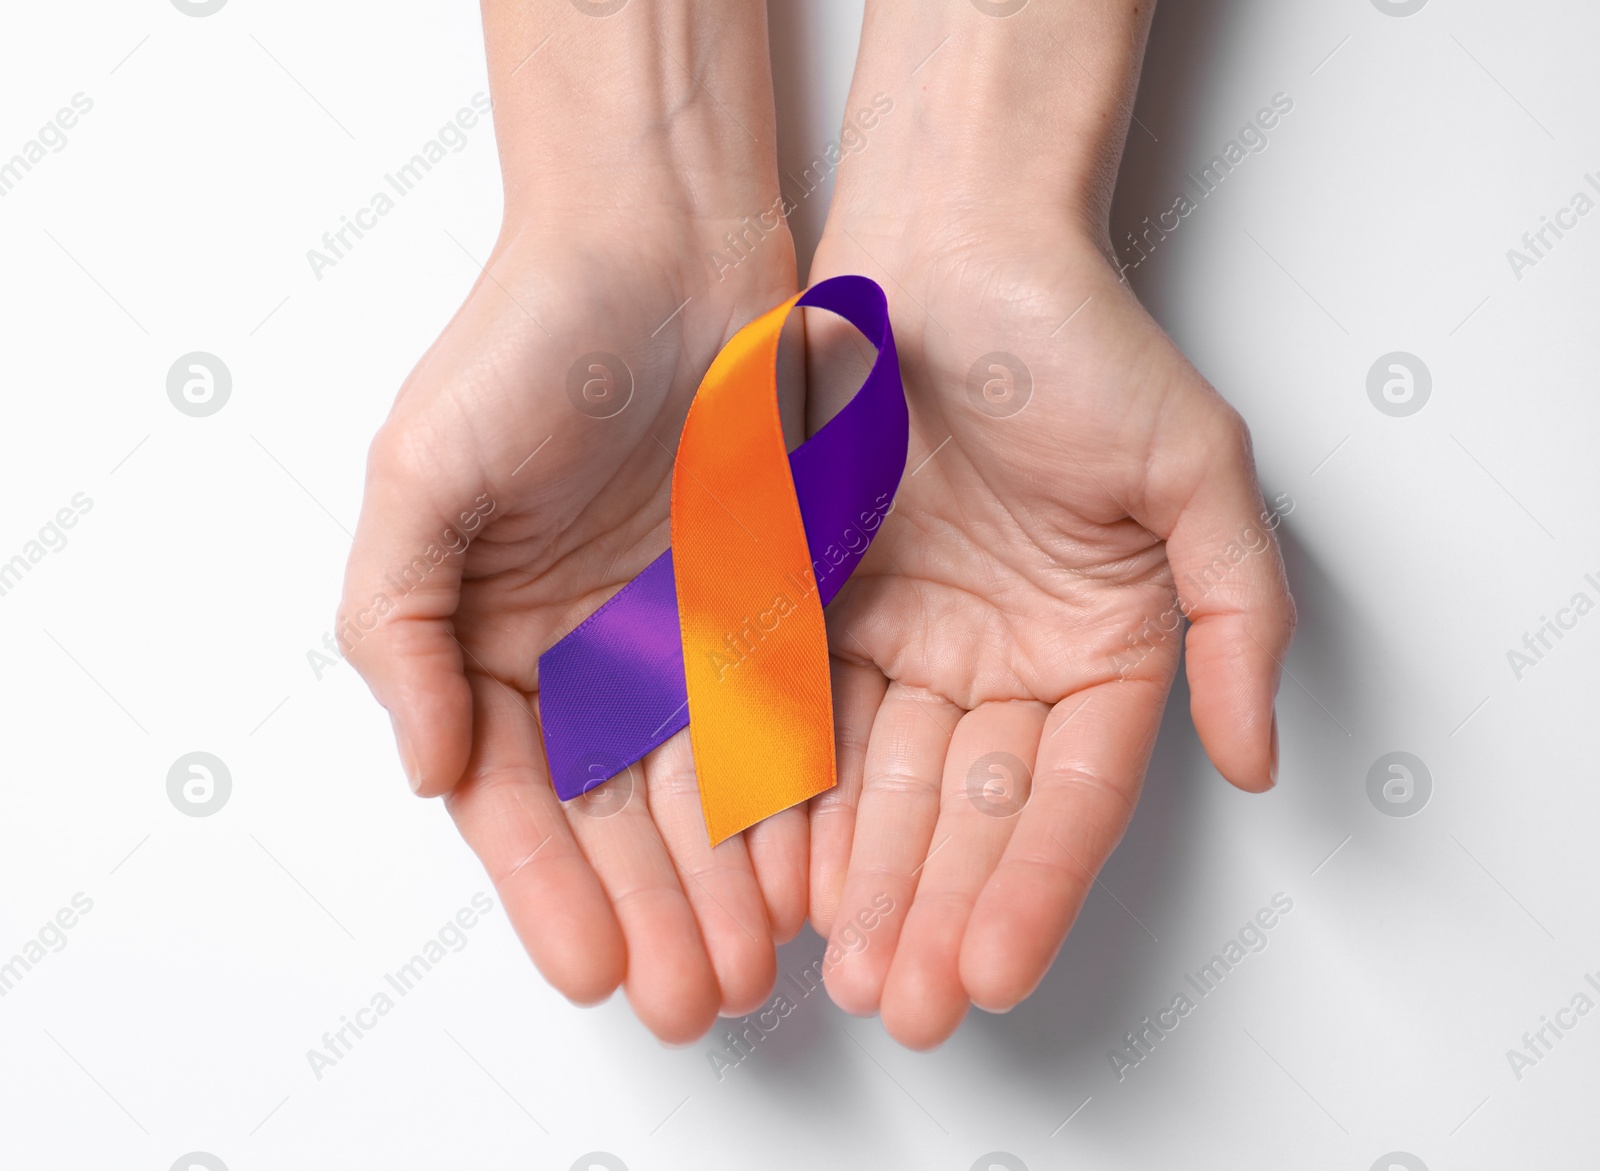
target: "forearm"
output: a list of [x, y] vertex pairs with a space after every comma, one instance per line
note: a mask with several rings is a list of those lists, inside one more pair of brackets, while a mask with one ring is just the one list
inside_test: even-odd
[[609, 17], [588, 14], [608, 11], [609, 5], [585, 2], [528, 4], [525, 0], [482, 0], [491, 90], [504, 180], [506, 224], [575, 225], [591, 218], [658, 210], [714, 219], [752, 215], [776, 199], [775, 137], [764, 0], [663, 0], [628, 3]]
[[1131, 113], [1154, 0], [1033, 0], [1003, 19], [983, 11], [1011, 6], [970, 0], [868, 0], [849, 109], [855, 110], [881, 92], [894, 100], [894, 115], [867, 148], [841, 163], [837, 200], [848, 215], [850, 204], [886, 187], [913, 199], [925, 192], [948, 211], [976, 210], [992, 216], [1062, 214], [1086, 230], [1104, 237], [1112, 190]]

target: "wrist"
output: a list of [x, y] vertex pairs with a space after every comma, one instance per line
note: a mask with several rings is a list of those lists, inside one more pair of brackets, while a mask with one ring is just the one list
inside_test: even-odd
[[[846, 156], [840, 167], [834, 205], [846, 220], [870, 213], [881, 192], [892, 191], [902, 206], [908, 198], [945, 218], [1008, 221], [1059, 218], [1063, 228], [1097, 239], [1104, 236], [1113, 186], [1132, 107], [1151, 7], [1136, 0], [1033, 0], [1008, 17], [991, 16], [985, 9], [1006, 10], [1013, 5], [972, 0], [869, 0], [848, 111], [887, 101], [893, 109], [865, 149]], [[903, 219], [912, 228], [929, 216]]]
[[616, 221], [619, 214], [719, 220], [755, 214], [777, 197], [774, 116], [763, 0], [733, 0], [713, 6], [691, 0], [626, 3], [607, 16], [617, 1], [583, 0], [530, 7], [520, 0], [485, 0], [484, 11], [491, 88], [505, 193], [505, 218], [508, 231], [526, 230], [541, 222], [570, 228], [592, 218]]

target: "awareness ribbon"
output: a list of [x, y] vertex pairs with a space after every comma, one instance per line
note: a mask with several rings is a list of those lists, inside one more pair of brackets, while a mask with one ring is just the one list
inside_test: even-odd
[[[744, 326], [717, 355], [691, 403], [674, 463], [671, 499], [671, 546], [603, 606], [539, 657], [539, 716], [553, 787], [567, 801], [618, 773], [688, 725], [706, 826], [712, 845], [835, 784], [830, 672], [823, 610], [858, 564], [891, 507], [907, 459], [908, 415], [884, 292], [868, 277], [840, 276], [820, 282]], [[839, 413], [792, 453], [786, 452], [777, 402], [776, 359], [783, 323], [796, 305], [827, 309], [850, 321], [878, 350], [864, 384]]]

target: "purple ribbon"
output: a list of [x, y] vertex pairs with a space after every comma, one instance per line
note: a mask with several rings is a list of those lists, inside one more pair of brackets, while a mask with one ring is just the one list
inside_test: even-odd
[[[538, 670], [540, 720], [552, 783], [561, 800], [569, 800], [613, 776], [689, 724], [689, 714], [670, 548], [581, 624], [540, 656]], [[820, 282], [802, 294], [796, 305], [828, 309], [849, 321], [877, 347], [878, 355], [861, 388], [837, 415], [788, 456], [822, 605], [829, 603], [856, 567], [891, 506], [904, 469], [909, 434], [908, 413], [883, 290], [863, 276], [840, 276]]]

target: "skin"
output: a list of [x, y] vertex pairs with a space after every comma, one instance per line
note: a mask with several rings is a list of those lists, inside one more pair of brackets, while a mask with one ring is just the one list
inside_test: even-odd
[[[489, 873], [528, 952], [549, 982], [576, 1003], [595, 1003], [623, 986], [640, 1020], [667, 1043], [685, 1043], [763, 1003], [776, 978], [775, 950], [807, 917], [836, 943], [883, 893], [897, 907], [827, 979], [831, 996], [850, 1012], [878, 1012], [901, 1043], [925, 1048], [950, 1035], [971, 1003], [1003, 1011], [1036, 987], [1131, 813], [1178, 658], [1176, 604], [1194, 621], [1186, 636], [1195, 725], [1220, 772], [1243, 789], [1268, 788], [1277, 770], [1272, 698], [1294, 617], [1242, 423], [1147, 317], [1112, 266], [1104, 220], [1149, 16], [1143, 3], [1060, 0], [996, 20], [965, 0], [872, 0], [849, 110], [889, 93], [895, 110], [839, 168], [835, 200], [811, 277], [862, 271], [888, 289], [913, 423], [908, 475], [868, 557], [829, 609], [840, 785], [711, 849], [707, 844], [686, 732], [586, 798], [563, 806], [552, 793], [537, 729], [537, 657], [667, 547], [671, 454], [700, 374], [738, 328], [795, 290], [793, 246], [781, 223], [731, 269], [707, 259], [741, 222], [778, 199], [764, 4], [635, 3], [601, 20], [566, 5], [484, 0], [484, 19], [507, 204], [502, 232], [482, 278], [408, 379], [374, 442], [338, 626], [349, 657], [393, 719], [401, 760], [419, 795], [440, 796]], [[780, 404], [792, 443], [832, 416], [869, 358], [849, 328], [806, 310], [780, 363]], [[568, 369], [594, 350], [620, 354], [632, 372], [633, 398], [614, 418], [590, 418], [568, 398]], [[1017, 355], [1032, 373], [1032, 397], [1008, 418], [978, 410], [967, 391], [974, 360], [996, 350]], [[991, 817], [967, 793], [973, 763], [998, 751], [1026, 767], [978, 777], [1022, 811]], [[471, 540], [402, 594], [388, 583], [450, 529]], [[1147, 619], [1174, 630], [1129, 651]], [[1226, 550], [1253, 531], [1250, 554], [1234, 563]]]

